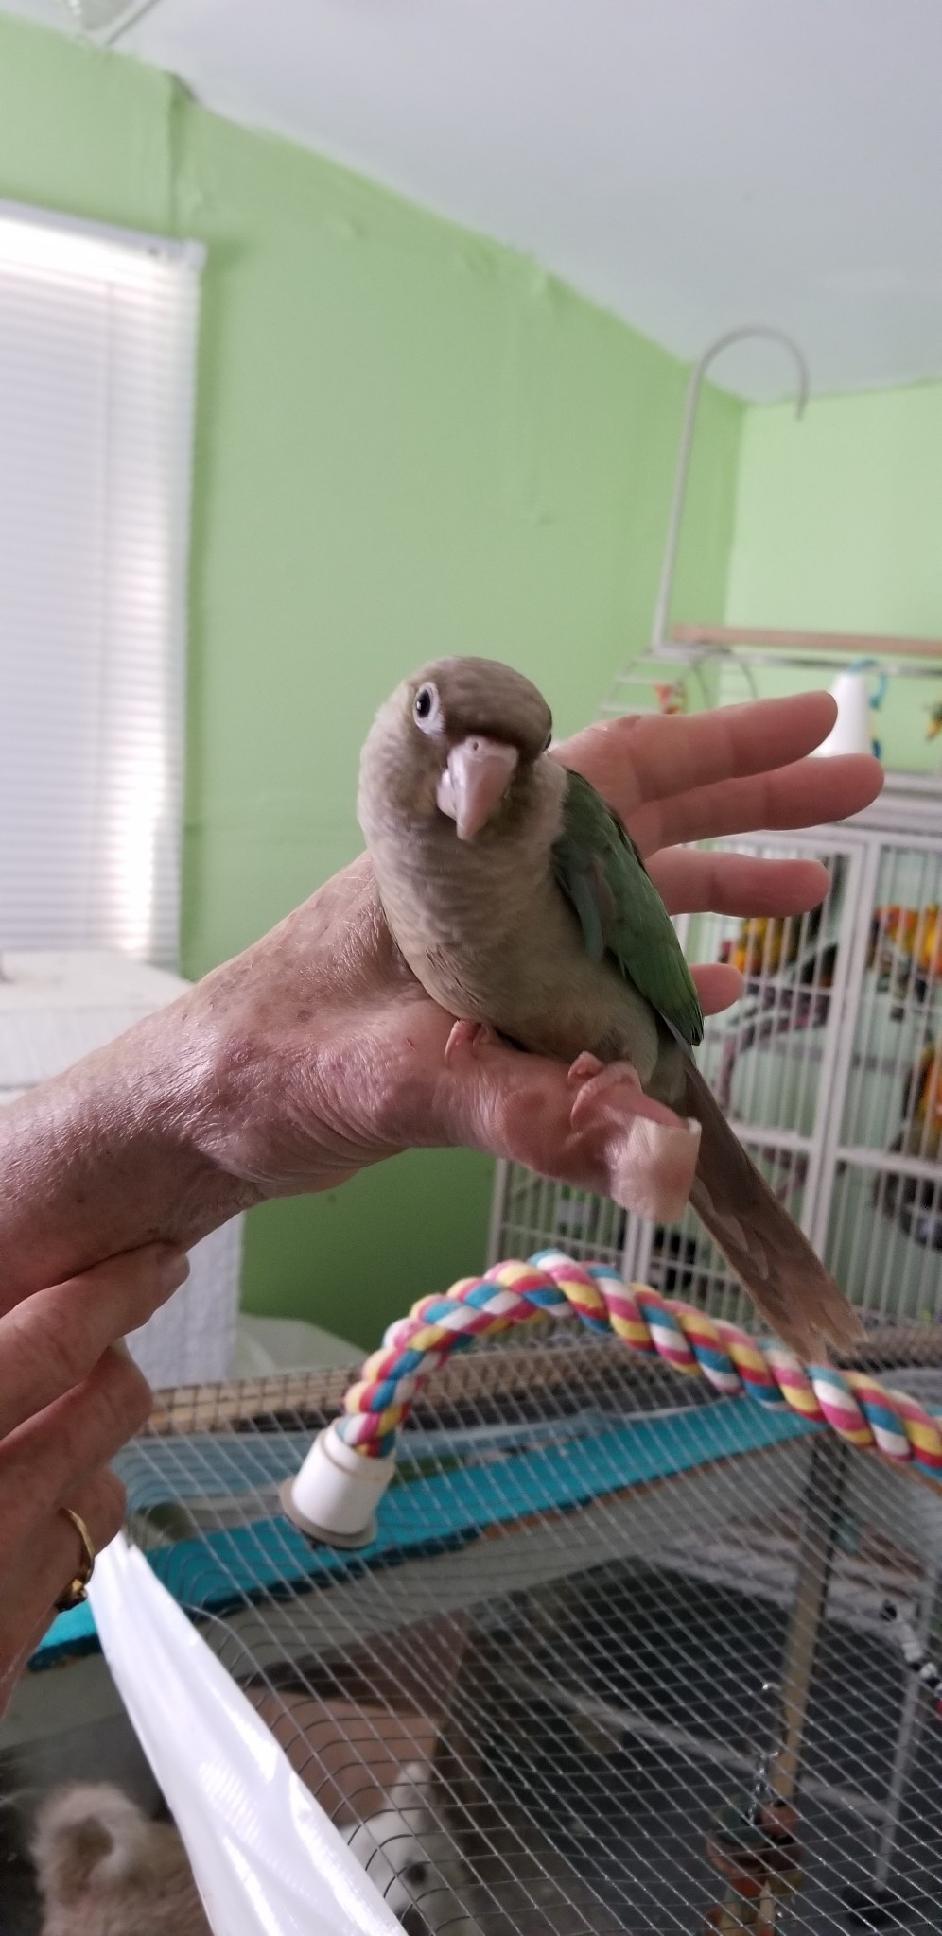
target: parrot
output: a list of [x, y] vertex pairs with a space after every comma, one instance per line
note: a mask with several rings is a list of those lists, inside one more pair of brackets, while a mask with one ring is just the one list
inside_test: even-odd
[[686, 710], [686, 694], [682, 683], [678, 681], [670, 683], [656, 683], [653, 688], [658, 704], [658, 710], [661, 715], [672, 716], [682, 713]]
[[894, 1147], [927, 1161], [936, 1162], [942, 1150], [942, 1045], [935, 1043], [927, 1046], [908, 1075], [904, 1103], [903, 1129]]
[[774, 976], [782, 964], [790, 924], [767, 917], [752, 917], [742, 922], [738, 942], [733, 945], [729, 957], [730, 964], [738, 969], [745, 979], [758, 979]]
[[633, 1084], [640, 1114], [690, 1137], [693, 1148], [678, 1218], [688, 1198], [765, 1320], [800, 1357], [847, 1345], [859, 1335], [859, 1322], [837, 1285], [738, 1141], [692, 1056], [704, 1033], [700, 1000], [669, 915], [629, 833], [590, 782], [551, 754], [552, 724], [548, 703], [529, 678], [493, 659], [451, 656], [429, 664], [401, 683], [379, 710], [361, 752], [357, 811], [387, 923], [402, 956], [427, 994], [455, 1019], [446, 1056], [494, 1035], [526, 1051], [564, 1061], [576, 1091], [570, 1119], [575, 1127], [587, 1096], [620, 1081]]
[[[889, 1146], [892, 1153], [902, 1153], [931, 1164], [937, 1163], [942, 1152], [942, 1042], [929, 1042], [905, 1077], [900, 1131]], [[871, 1187], [871, 1202], [887, 1217], [924, 1217], [934, 1248], [942, 1248], [942, 1222], [935, 1181], [878, 1171]]]
[[904, 959], [912, 957], [919, 921], [918, 910], [895, 905], [877, 906], [871, 919], [867, 964], [868, 968], [877, 966], [888, 973], [892, 966], [891, 956], [895, 954]]
[[942, 909], [934, 904], [924, 908], [920, 914], [916, 939], [916, 961], [923, 978], [930, 981], [942, 974]]

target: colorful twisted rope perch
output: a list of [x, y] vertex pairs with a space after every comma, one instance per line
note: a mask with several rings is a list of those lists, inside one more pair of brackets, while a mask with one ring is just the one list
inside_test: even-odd
[[747, 1397], [763, 1405], [790, 1409], [806, 1420], [831, 1428], [847, 1443], [896, 1463], [911, 1462], [922, 1474], [942, 1479], [941, 1423], [905, 1394], [888, 1388], [871, 1375], [821, 1366], [806, 1367], [778, 1340], [753, 1338], [745, 1331], [641, 1285], [624, 1283], [608, 1265], [580, 1265], [558, 1251], [543, 1251], [526, 1263], [511, 1260], [497, 1265], [482, 1276], [461, 1279], [446, 1294], [426, 1296], [392, 1326], [345, 1396], [343, 1415], [326, 1428], [283, 1497], [290, 1515], [305, 1529], [337, 1543], [360, 1544], [371, 1535], [373, 1512], [392, 1473], [396, 1435], [421, 1387], [450, 1354], [516, 1325], [544, 1318], [576, 1318], [593, 1332], [612, 1335], [635, 1351], [656, 1356], [675, 1371], [704, 1378], [716, 1394]]
[[914, 1461], [933, 1475], [942, 1472], [942, 1432], [938, 1421], [906, 1395], [886, 1388], [873, 1376], [821, 1366], [803, 1368], [793, 1353], [775, 1340], [757, 1340], [734, 1324], [713, 1319], [698, 1310], [639, 1285], [626, 1285], [609, 1266], [578, 1264], [558, 1251], [537, 1252], [529, 1262], [501, 1262], [482, 1277], [461, 1279], [444, 1295], [425, 1297], [387, 1330], [381, 1348], [367, 1359], [344, 1401], [345, 1417], [338, 1423], [342, 1438], [366, 1457], [388, 1457], [418, 1390], [452, 1352], [517, 1324], [541, 1318], [579, 1318], [590, 1330], [610, 1334], [637, 1351], [658, 1356], [674, 1370], [703, 1377], [718, 1394], [747, 1396], [764, 1405], [786, 1406], [807, 1419], [831, 1426], [848, 1444], [876, 1451], [892, 1461]]

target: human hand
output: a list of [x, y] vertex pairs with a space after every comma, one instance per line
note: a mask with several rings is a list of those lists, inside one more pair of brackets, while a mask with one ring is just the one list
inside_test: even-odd
[[[408, 1148], [467, 1145], [594, 1191], [608, 1193], [631, 1120], [642, 1108], [620, 1089], [570, 1123], [572, 1093], [561, 1065], [493, 1043], [445, 1062], [451, 1019], [427, 999], [396, 951], [380, 908], [370, 862], [362, 856], [254, 946], [82, 1063], [0, 1111], [0, 1239], [4, 1260], [0, 1312], [43, 1284], [161, 1237], [186, 1248], [227, 1219], [268, 1197], [328, 1190], [363, 1168]], [[877, 796], [880, 766], [865, 756], [814, 762], [808, 757], [834, 724], [834, 701], [819, 693], [695, 716], [629, 719], [591, 727], [556, 751], [595, 783], [629, 825], [671, 910], [796, 914], [822, 899], [827, 877], [819, 863], [694, 853], [678, 843], [767, 827], [805, 826], [851, 815]], [[734, 1001], [741, 982], [734, 970], [717, 962], [694, 969], [706, 1012]]]
[[[191, 1000], [191, 1017], [212, 1047], [217, 1103], [204, 1150], [263, 1197], [332, 1187], [362, 1168], [409, 1147], [467, 1144], [589, 1188], [606, 1190], [610, 1176], [611, 1110], [570, 1122], [572, 1095], [562, 1066], [494, 1043], [447, 1064], [443, 1052], [452, 1021], [424, 995], [397, 953], [383, 918], [369, 861], [363, 857], [330, 882], [261, 942], [202, 983]], [[816, 824], [856, 812], [878, 794], [883, 779], [877, 762], [865, 756], [816, 762], [807, 757], [829, 732], [836, 710], [827, 694], [811, 694], [682, 718], [645, 717], [597, 724], [557, 749], [557, 758], [587, 774], [629, 826], [671, 911], [797, 914], [822, 900], [828, 876], [819, 862], [691, 853], [678, 843], [730, 833]], [[735, 999], [741, 985], [737, 972], [719, 963], [693, 969], [705, 1011], [717, 1011]]]
[[124, 1492], [107, 1463], [149, 1415], [150, 1393], [145, 1379], [117, 1344], [127, 1332], [139, 1326], [184, 1281], [188, 1266], [180, 1251], [159, 1244], [104, 1263], [73, 1279], [33, 1294], [0, 1320], [0, 1715], [4, 1710], [18, 1674], [54, 1616], [55, 1601], [79, 1571], [82, 1555], [80, 1536], [63, 1509], [75, 1511], [86, 1525], [96, 1551], [108, 1545], [124, 1520]]

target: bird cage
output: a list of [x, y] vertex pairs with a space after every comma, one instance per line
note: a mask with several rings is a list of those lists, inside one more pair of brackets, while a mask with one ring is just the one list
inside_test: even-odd
[[[781, 1928], [813, 1936], [854, 1927], [934, 1928], [942, 1895], [942, 1732], [936, 1712], [942, 1632], [937, 1597], [942, 1519], [942, 1384], [936, 1333], [887, 1325], [844, 1367], [803, 1371], [788, 1352], [556, 1251], [465, 1280], [396, 1323], [353, 1387], [339, 1371], [168, 1393], [122, 1461], [133, 1543], [103, 1556], [89, 1606], [61, 1616], [35, 1659], [26, 1699], [55, 1663], [58, 1709], [102, 1643], [160, 1787], [180, 1825], [217, 1936], [300, 1932], [366, 1930], [424, 1936], [579, 1936]], [[310, 1538], [298, 1529], [300, 1482], [328, 1431], [380, 1503], [375, 1524]]]
[[660, 642], [635, 656], [617, 675], [600, 709], [600, 718], [618, 718], [627, 714], [641, 716], [656, 713], [664, 717], [688, 713], [716, 705], [735, 704], [759, 697], [752, 659], [733, 650], [692, 640], [688, 643], [672, 639]]
[[[804, 1370], [788, 1352], [754, 1335], [738, 1290], [692, 1221], [676, 1233], [625, 1220], [613, 1205], [506, 1170], [496, 1199], [494, 1251], [505, 1258], [397, 1321], [353, 1385], [342, 1371], [169, 1391], [122, 1461], [133, 1542], [102, 1557], [89, 1606], [61, 1616], [36, 1655], [21, 1701], [42, 1701], [43, 1668], [56, 1664], [57, 1713], [104, 1649], [155, 1778], [181, 1829], [216, 1935], [364, 1930], [422, 1936], [657, 1936], [935, 1927], [942, 1898], [942, 1758], [939, 1583], [942, 1519], [942, 1331], [939, 1327], [938, 907], [942, 906], [942, 823], [931, 789], [900, 785], [851, 824], [786, 841], [830, 862], [832, 889], [820, 913], [759, 928], [699, 916], [683, 938], [697, 959], [728, 950], [746, 977], [744, 1002], [708, 1027], [703, 1063], [746, 1143], [866, 1315], [867, 1340], [837, 1366]], [[302, 1476], [327, 1464], [329, 1524], [306, 1512]], [[3, 1769], [10, 1787], [23, 1780], [24, 1725]], [[899, 1125], [887, 1125], [887, 1096], [899, 1097]], [[787, 850], [763, 836], [751, 851]]]

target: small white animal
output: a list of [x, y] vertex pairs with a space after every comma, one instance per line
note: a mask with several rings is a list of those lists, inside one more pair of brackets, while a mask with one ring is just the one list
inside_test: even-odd
[[54, 1791], [39, 1808], [31, 1844], [44, 1912], [41, 1936], [212, 1936], [183, 1844], [174, 1826], [151, 1822], [130, 1798], [110, 1784], [76, 1784]]
[[[32, 1844], [44, 1914], [41, 1936], [212, 1936], [182, 1840], [174, 1826], [150, 1822], [132, 1800], [110, 1784], [76, 1784], [53, 1792], [38, 1810]], [[408, 1936], [434, 1936], [446, 1928], [449, 1936], [481, 1936], [480, 1926], [463, 1912], [458, 1891], [472, 1880], [449, 1835], [436, 1821], [432, 1807], [435, 1779], [431, 1768], [417, 1763], [403, 1767], [401, 1780], [389, 1791], [389, 1807], [340, 1831]]]
[[447, 1936], [481, 1936], [480, 1925], [463, 1910], [462, 1896], [474, 1887], [472, 1875], [434, 1809], [436, 1779], [429, 1764], [411, 1763], [402, 1767], [400, 1780], [389, 1789], [388, 1807], [341, 1830], [350, 1848], [408, 1936], [434, 1936], [447, 1930]]

